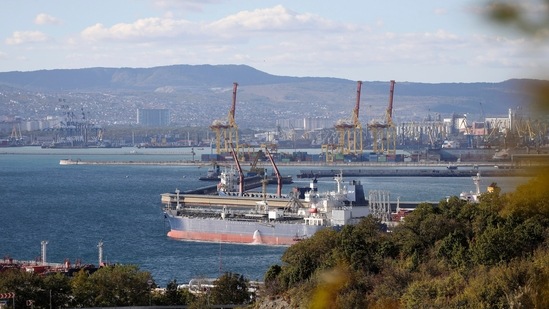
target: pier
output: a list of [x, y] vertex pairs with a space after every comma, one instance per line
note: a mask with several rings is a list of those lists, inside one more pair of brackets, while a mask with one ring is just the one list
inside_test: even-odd
[[[376, 162], [349, 162], [342, 164], [313, 164], [309, 162], [276, 162], [280, 166], [311, 166], [311, 169], [303, 169], [299, 171], [296, 178], [314, 178], [333, 177], [340, 174], [345, 177], [471, 177], [480, 172], [483, 176], [490, 177], [503, 177], [532, 176], [534, 173], [534, 166], [526, 166], [520, 167], [516, 166], [511, 163], [500, 163], [497, 167], [492, 163], [484, 162], [480, 162], [476, 164], [466, 163], [456, 164], [448, 168], [448, 163], [440, 162], [388, 162], [384, 163]], [[77, 159], [61, 159], [59, 165], [149, 165], [172, 166], [193, 166], [205, 164], [204, 162], [198, 161], [88, 161]], [[198, 193], [207, 192], [214, 192], [211, 185], [198, 189]], [[255, 187], [260, 187], [260, 184]]]
[[433, 168], [417, 169], [402, 168], [400, 169], [358, 169], [333, 169], [329, 170], [325, 169], [320, 169], [300, 170], [300, 172], [297, 176], [297, 178], [311, 178], [334, 177], [337, 175], [341, 175], [345, 177], [470, 177], [474, 176], [478, 173], [480, 173], [484, 176], [491, 177], [514, 176], [531, 176], [532, 174], [531, 170], [525, 169], [496, 169], [480, 170], [475, 168], [469, 169], [437, 169]]

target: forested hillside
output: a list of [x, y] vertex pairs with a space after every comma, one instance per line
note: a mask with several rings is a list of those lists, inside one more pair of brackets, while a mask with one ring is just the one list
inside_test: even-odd
[[289, 248], [282, 257], [283, 265], [273, 265], [265, 275], [267, 294], [264, 304], [257, 308], [265, 308], [274, 301], [298, 308], [549, 308], [549, 189], [549, 171], [548, 170], [510, 194], [501, 194], [497, 186], [494, 192], [483, 195], [479, 204], [469, 204], [455, 197], [442, 201], [437, 205], [423, 204], [410, 215], [391, 233], [384, 232], [380, 223], [371, 217], [354, 226], [345, 226], [341, 232], [326, 230]]

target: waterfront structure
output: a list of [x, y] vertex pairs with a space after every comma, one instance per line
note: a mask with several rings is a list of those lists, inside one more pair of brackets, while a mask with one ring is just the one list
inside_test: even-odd
[[396, 152], [396, 129], [395, 125], [393, 121], [393, 101], [395, 80], [390, 80], [390, 90], [388, 106], [386, 110], [385, 117], [384, 121], [373, 121], [368, 125], [368, 129], [371, 131], [373, 143], [373, 152], [381, 154], [389, 154], [394, 155]]
[[[359, 120], [359, 112], [362, 81], [357, 81], [356, 101], [355, 108], [354, 108], [351, 119], [341, 119], [336, 122], [335, 127], [339, 137], [338, 139], [337, 152], [340, 154], [350, 154], [361, 157], [363, 150], [362, 126]], [[326, 158], [329, 157], [327, 152]]]
[[157, 127], [168, 126], [170, 123], [170, 111], [167, 109], [137, 109], [137, 124], [145, 126]]
[[238, 83], [234, 82], [233, 87], [232, 104], [227, 119], [218, 119], [214, 120], [210, 128], [216, 135], [215, 143], [216, 149], [217, 154], [225, 153], [229, 153], [231, 146], [235, 148], [237, 153], [239, 149], [238, 127], [235, 120], [236, 98], [237, 93]]

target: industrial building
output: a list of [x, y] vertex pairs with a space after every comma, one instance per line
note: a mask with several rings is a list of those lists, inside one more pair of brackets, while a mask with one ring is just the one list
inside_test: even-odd
[[137, 124], [144, 126], [157, 127], [168, 126], [170, 123], [170, 111], [167, 109], [137, 109]]

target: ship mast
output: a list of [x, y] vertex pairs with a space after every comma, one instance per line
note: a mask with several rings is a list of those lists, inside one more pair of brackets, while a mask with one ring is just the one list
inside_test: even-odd
[[103, 242], [104, 241], [100, 240], [97, 246], [98, 248], [98, 267], [101, 267], [103, 263]]
[[46, 265], [47, 261], [46, 259], [47, 257], [47, 249], [48, 241], [44, 240], [42, 241], [41, 242], [41, 259], [42, 265]]

